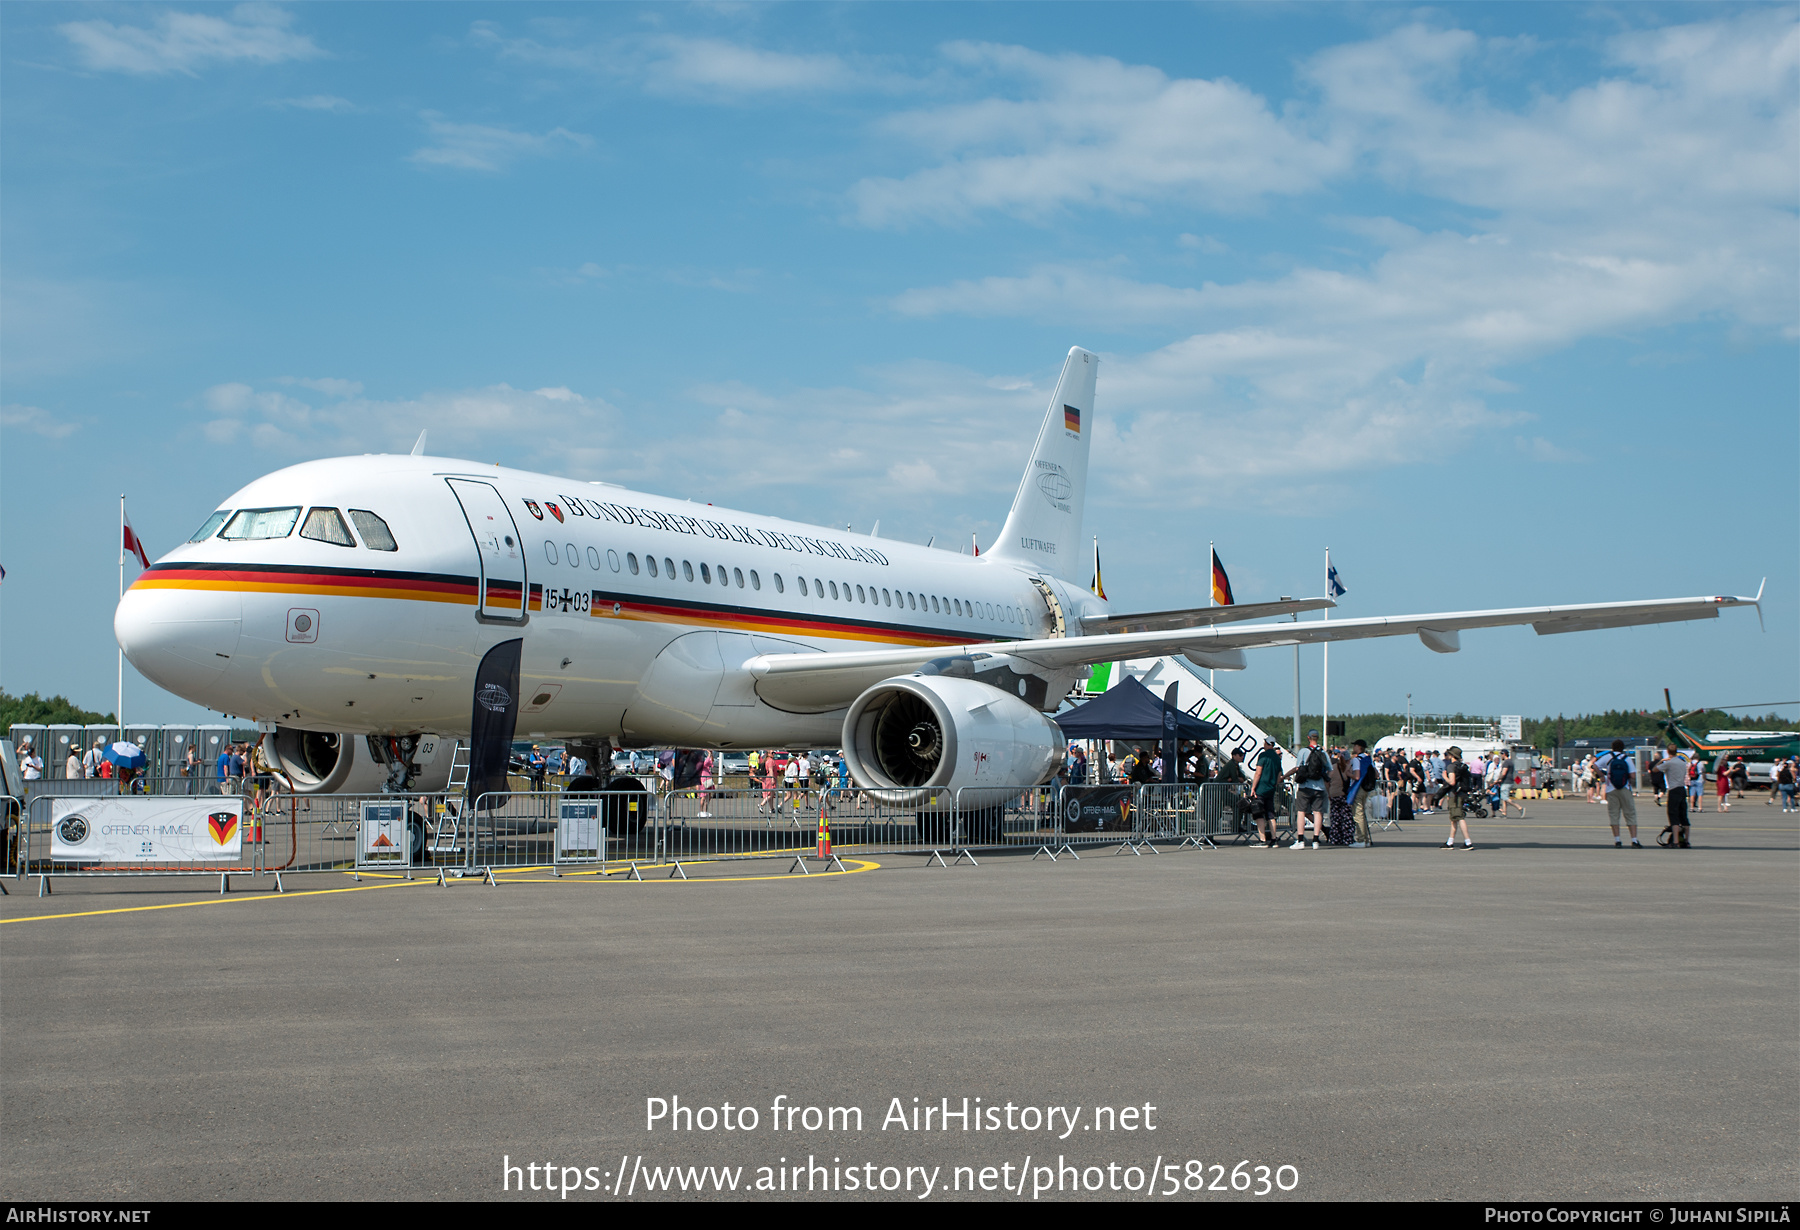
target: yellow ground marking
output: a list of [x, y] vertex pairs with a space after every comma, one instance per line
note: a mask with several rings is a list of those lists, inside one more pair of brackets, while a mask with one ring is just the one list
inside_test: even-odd
[[[412, 886], [437, 886], [438, 880], [428, 878], [408, 880], [387, 874], [377, 875], [364, 871], [361, 877], [380, 879], [387, 882], [353, 887], [268, 893], [185, 902], [36, 915], [0, 920], [0, 925], [18, 923], [264, 901]], [[628, 866], [564, 873], [559, 877], [513, 878], [523, 873], [548, 871], [548, 867], [497, 869], [496, 878], [515, 884], [553, 884], [572, 881], [589, 883], [628, 881], [630, 870]], [[644, 880], [643, 883], [682, 883], [737, 882], [838, 877], [880, 869], [880, 864], [869, 860], [847, 859], [844, 871], [815, 871], [806, 876], [794, 877], [789, 873], [728, 877], [714, 876], [691, 880]], [[476, 876], [445, 880], [446, 885], [480, 885], [484, 881]], [[665, 869], [673, 864], [637, 864], [640, 872]], [[695, 866], [706, 860], [685, 861], [682, 866]], [[615, 881], [598, 877], [622, 877]]]

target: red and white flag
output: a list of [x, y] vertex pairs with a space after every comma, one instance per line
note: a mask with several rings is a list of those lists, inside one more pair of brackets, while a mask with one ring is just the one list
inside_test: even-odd
[[124, 517], [122, 511], [123, 529], [123, 548], [135, 554], [144, 568], [149, 568], [150, 562], [141, 541], [136, 535], [129, 522], [128, 517]]

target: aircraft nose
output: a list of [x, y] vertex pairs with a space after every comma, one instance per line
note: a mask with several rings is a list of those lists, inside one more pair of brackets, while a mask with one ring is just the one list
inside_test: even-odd
[[126, 656], [145, 677], [174, 693], [199, 703], [206, 703], [196, 692], [225, 671], [236, 651], [241, 630], [242, 604], [239, 594], [225, 592], [134, 588], [126, 593], [115, 612], [115, 637]]

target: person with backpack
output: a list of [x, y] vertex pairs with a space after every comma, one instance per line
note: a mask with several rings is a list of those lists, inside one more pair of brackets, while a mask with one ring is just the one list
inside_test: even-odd
[[1800, 773], [1796, 772], [1795, 761], [1791, 757], [1780, 762], [1773, 775], [1774, 784], [1781, 797], [1783, 814], [1795, 811], [1796, 790], [1800, 785]]
[[1312, 815], [1313, 827], [1312, 849], [1317, 849], [1324, 834], [1323, 827], [1328, 808], [1327, 793], [1330, 766], [1325, 754], [1318, 745], [1319, 731], [1308, 731], [1306, 750], [1299, 755], [1295, 765], [1283, 776], [1294, 776], [1297, 791], [1295, 837], [1291, 849], [1305, 849], [1304, 837], [1307, 815]]
[[1358, 739], [1351, 744], [1355, 750], [1350, 760], [1350, 786], [1347, 797], [1355, 832], [1353, 848], [1362, 848], [1370, 845], [1370, 831], [1368, 823], [1368, 801], [1378, 790], [1378, 776], [1373, 759], [1368, 755], [1366, 740]]
[[1256, 802], [1255, 807], [1259, 839], [1253, 844], [1255, 848], [1273, 848], [1276, 844], [1277, 827], [1276, 812], [1280, 781], [1283, 775], [1281, 766], [1282, 756], [1273, 737], [1264, 737], [1263, 749], [1258, 755], [1250, 784], [1250, 791]]
[[1594, 771], [1605, 794], [1610, 825], [1616, 848], [1622, 848], [1620, 833], [1621, 813], [1625, 818], [1633, 848], [1642, 849], [1638, 836], [1637, 818], [1633, 791], [1635, 784], [1635, 765], [1625, 753], [1625, 745], [1621, 739], [1614, 739], [1610, 751], [1595, 758]]
[[1464, 850], [1473, 850], [1472, 842], [1467, 825], [1462, 800], [1462, 790], [1470, 784], [1468, 768], [1461, 761], [1461, 749], [1455, 745], [1447, 749], [1443, 774], [1444, 778], [1441, 798], [1449, 814], [1451, 825], [1449, 837], [1442, 849], [1450, 850], [1455, 849], [1455, 840], [1459, 827], [1462, 833]]

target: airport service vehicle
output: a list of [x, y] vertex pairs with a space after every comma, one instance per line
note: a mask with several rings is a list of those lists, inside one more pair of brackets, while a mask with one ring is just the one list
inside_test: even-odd
[[[952, 553], [544, 474], [423, 455], [346, 457], [298, 464], [249, 483], [204, 519], [198, 533], [146, 569], [119, 602], [114, 631], [126, 655], [149, 680], [208, 708], [257, 721], [299, 790], [341, 790], [365, 748], [395, 784], [411, 776], [416, 748], [470, 737], [478, 704], [513, 706], [520, 737], [568, 742], [592, 765], [610, 765], [610, 747], [842, 748], [853, 779], [899, 806], [948, 806], [962, 787], [964, 804], [998, 803], [1021, 785], [1051, 781], [1066, 743], [1050, 715], [1093, 664], [1176, 653], [1206, 669], [1243, 669], [1247, 649], [1414, 634], [1436, 653], [1457, 652], [1462, 630], [1530, 623], [1540, 635], [1709, 617], [1759, 599], [1720, 596], [1316, 621], [1258, 622], [1333, 605], [1326, 597], [1123, 616], [1075, 579], [1085, 556], [1082, 525], [1099, 358], [1078, 347], [1069, 351], [999, 540], [982, 555]], [[518, 693], [476, 679], [486, 655], [518, 646]]]

